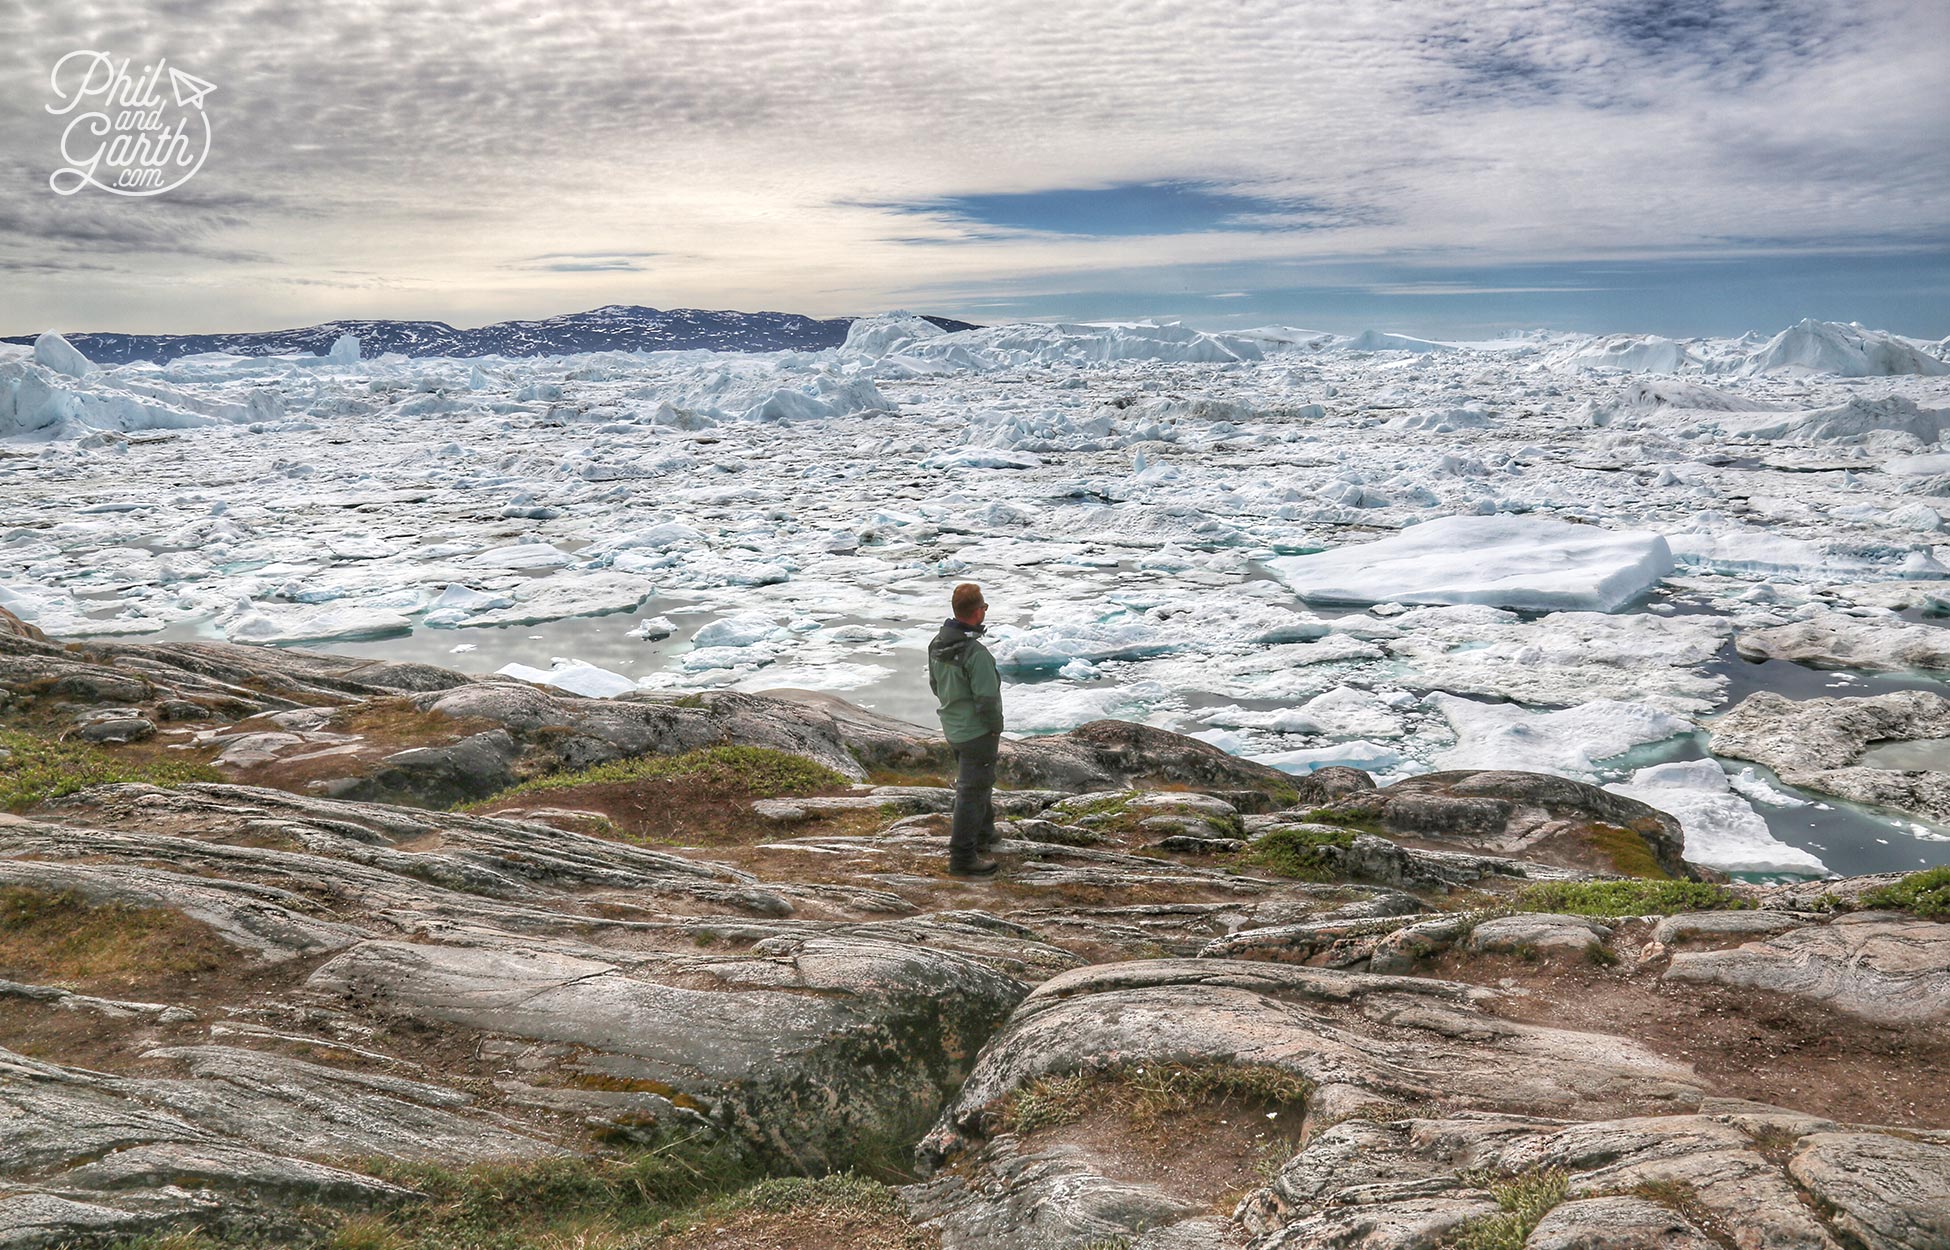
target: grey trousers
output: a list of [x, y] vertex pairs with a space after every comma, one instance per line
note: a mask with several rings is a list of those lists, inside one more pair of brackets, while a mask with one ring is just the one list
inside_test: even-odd
[[950, 848], [950, 862], [954, 865], [965, 865], [974, 861], [979, 850], [994, 840], [994, 815], [992, 799], [1000, 735], [992, 733], [964, 741], [951, 743], [958, 764]]

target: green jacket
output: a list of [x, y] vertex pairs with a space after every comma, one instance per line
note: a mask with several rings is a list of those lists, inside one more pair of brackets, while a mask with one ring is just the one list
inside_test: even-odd
[[945, 736], [950, 742], [959, 743], [991, 733], [1000, 733], [1004, 726], [998, 673], [991, 653], [977, 641], [982, 629], [968, 627], [951, 618], [945, 622], [928, 649], [930, 687], [940, 702], [938, 712]]

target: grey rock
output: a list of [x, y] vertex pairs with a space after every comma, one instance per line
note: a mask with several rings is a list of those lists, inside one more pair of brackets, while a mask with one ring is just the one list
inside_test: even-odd
[[153, 722], [142, 716], [128, 716], [93, 721], [79, 728], [76, 735], [87, 742], [122, 744], [143, 741], [155, 736], [157, 728]]
[[297, 892], [125, 864], [59, 863], [16, 856], [67, 849], [78, 859], [90, 853], [92, 839], [48, 831], [61, 829], [0, 817], [0, 885], [27, 887], [53, 892], [75, 892], [94, 904], [111, 903], [176, 911], [209, 927], [217, 936], [269, 962], [344, 948], [359, 939], [360, 931], [350, 926], [308, 915], [304, 899]]
[[1410, 923], [1379, 938], [1371, 952], [1368, 970], [1378, 974], [1398, 975], [1412, 973], [1420, 961], [1445, 951], [1469, 932], [1474, 919], [1468, 913], [1456, 913]]
[[904, 1188], [899, 1195], [911, 1214], [939, 1233], [943, 1250], [1028, 1250], [1110, 1243], [1148, 1250], [1211, 1250], [1228, 1242], [1221, 1221], [1189, 1203], [1141, 1183], [1108, 1178], [1083, 1147], [1067, 1144], [1032, 1153], [1022, 1153], [1012, 1137], [993, 1142], [962, 1172]]
[[1629, 1197], [1603, 1197], [1572, 1200], [1559, 1205], [1546, 1214], [1523, 1244], [1526, 1250], [1648, 1250], [1720, 1250], [1719, 1244], [1677, 1211], [1646, 1199]]
[[1664, 917], [1653, 927], [1652, 940], [1665, 945], [1692, 940], [1744, 939], [1785, 933], [1810, 923], [1810, 919], [1776, 911], [1754, 910], [1731, 910], [1680, 914]]
[[25, 984], [0, 980], [0, 998], [14, 998], [53, 1004], [65, 1010], [81, 1011], [112, 1018], [146, 1018], [165, 1023], [173, 1023], [195, 1019], [195, 1012], [166, 1004], [105, 999], [77, 993], [60, 987]]
[[1870, 619], [1827, 611], [1805, 620], [1739, 633], [1735, 639], [1736, 650], [1745, 660], [1785, 660], [1817, 668], [1897, 672], [1916, 670], [1950, 671], [1950, 635], [1931, 625], [1904, 622], [1899, 618]]
[[449, 745], [411, 748], [387, 755], [372, 774], [351, 785], [337, 787], [332, 797], [356, 800], [406, 802], [444, 808], [455, 804], [488, 797], [515, 782], [514, 764], [521, 752], [509, 733], [499, 729], [472, 735]]
[[1478, 1186], [1483, 1175], [1517, 1176], [1555, 1169], [1567, 1176], [1567, 1199], [1541, 1221], [1527, 1245], [1611, 1247], [1698, 1246], [1699, 1225], [1657, 1203], [1619, 1196], [1647, 1187], [1685, 1191], [1691, 1202], [1738, 1245], [1783, 1250], [1840, 1250], [1836, 1240], [1801, 1202], [1790, 1178], [1757, 1149], [1750, 1133], [1718, 1116], [1670, 1114], [1567, 1124], [1560, 1120], [1476, 1114], [1374, 1124], [1351, 1120], [1323, 1130], [1282, 1167], [1274, 1182], [1242, 1203], [1241, 1216], [1258, 1233], [1250, 1248], [1382, 1245], [1435, 1250], [1469, 1221], [1495, 1215], [1499, 1209]]
[[1872, 1020], [1892, 1023], [1950, 1019], [1950, 925], [1867, 911], [1839, 917], [1827, 924], [1798, 927], [1762, 941], [1729, 949], [1675, 954], [1663, 976], [1667, 980], [1716, 983], [1806, 998]]
[[1483, 1108], [1605, 1115], [1608, 1108], [1694, 1107], [1703, 1085], [1688, 1067], [1657, 1056], [1630, 1040], [1542, 1028], [1496, 1018], [1477, 1006], [1495, 992], [1446, 982], [1249, 961], [1164, 959], [1090, 967], [1063, 974], [1036, 988], [995, 1036], [922, 1147], [924, 1159], [943, 1161], [988, 1134], [993, 1108], [1035, 1078], [1148, 1061], [1262, 1063], [1284, 1068], [1315, 1084], [1310, 1112], [1349, 1101], [1415, 1103], [1454, 1097]]
[[1788, 1164], [1789, 1173], [1818, 1200], [1834, 1208], [1833, 1222], [1871, 1250], [1937, 1250], [1950, 1244], [1950, 1143], [1872, 1133], [1817, 1133], [1802, 1140]]
[[1611, 929], [1587, 917], [1550, 913], [1529, 913], [1494, 918], [1480, 922], [1470, 934], [1466, 944], [1470, 952], [1512, 954], [1549, 953], [1583, 954], [1604, 944], [1611, 935]]
[[1860, 803], [1911, 812], [1937, 821], [1950, 820], [1950, 774], [1865, 767], [1857, 763], [1872, 741], [1906, 741], [1950, 737], [1950, 698], [1927, 691], [1899, 691], [1870, 697], [1793, 700], [1768, 691], [1752, 694], [1713, 724], [1709, 750], [1718, 755], [1755, 761], [1773, 769], [1787, 784]]
[[624, 958], [619, 951], [570, 954], [528, 949], [484, 949], [395, 942], [366, 942], [319, 968], [310, 988], [340, 996], [361, 1009], [578, 1048], [588, 1069], [608, 1076], [659, 1082], [691, 1096], [719, 1128], [738, 1133], [796, 1167], [843, 1166], [859, 1140], [917, 1134], [974, 1057], [966, 1039], [984, 1038], [1007, 1014], [1024, 992], [1019, 984], [973, 961], [947, 952], [849, 936], [764, 938], [744, 954]]
[[1297, 792], [1296, 803], [1288, 810], [1300, 815], [1322, 804], [1376, 790], [1372, 776], [1364, 771], [1344, 766], [1329, 766], [1291, 779], [1292, 788]]
[[131, 1237], [164, 1227], [176, 1221], [182, 1209], [149, 1212], [129, 1211], [40, 1192], [27, 1192], [0, 1196], [0, 1250], [40, 1250], [44, 1247], [66, 1246], [85, 1239], [99, 1241], [120, 1237]]
[[1410, 924], [1415, 917], [1396, 915], [1318, 920], [1295, 924], [1246, 929], [1212, 941], [1198, 953], [1201, 958], [1244, 958], [1296, 963], [1317, 963], [1327, 967], [1346, 967], [1368, 961], [1382, 940]]
[[1201, 855], [1232, 854], [1245, 848], [1246, 843], [1239, 839], [1206, 837], [1191, 833], [1180, 833], [1165, 836], [1150, 844], [1155, 849], [1176, 853]]
[[1498, 855], [1518, 855], [1569, 868], [1607, 872], [1618, 870], [1602, 840], [1623, 835], [1639, 838], [1665, 873], [1686, 879], [1696, 875], [1682, 859], [1683, 834], [1676, 819], [1643, 803], [1586, 784], [1550, 775], [1508, 771], [1450, 771], [1413, 776], [1384, 788], [1343, 798], [1316, 809], [1316, 819], [1373, 829], [1392, 835], [1464, 844], [1471, 849]]
[[113, 1191], [173, 1187], [227, 1192], [254, 1201], [319, 1202], [343, 1206], [365, 1206], [413, 1197], [413, 1191], [359, 1173], [243, 1147], [209, 1144], [158, 1143], [127, 1148], [57, 1175], [47, 1185], [69, 1190]]

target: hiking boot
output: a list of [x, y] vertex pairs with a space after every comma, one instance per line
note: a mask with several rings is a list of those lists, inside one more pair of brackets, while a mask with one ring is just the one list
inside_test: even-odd
[[993, 860], [978, 857], [966, 863], [951, 863], [948, 870], [951, 875], [965, 877], [988, 877], [998, 872], [999, 864]]

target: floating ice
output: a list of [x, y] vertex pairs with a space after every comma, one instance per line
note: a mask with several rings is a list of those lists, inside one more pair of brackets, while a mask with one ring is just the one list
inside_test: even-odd
[[1142, 721], [1162, 706], [1176, 705], [1171, 691], [1158, 681], [1142, 681], [1126, 684], [1081, 687], [1066, 681], [1006, 685], [1003, 694], [1006, 726], [1011, 733], [1032, 734], [1063, 732], [1093, 720], [1110, 718]]
[[1345, 350], [1357, 352], [1388, 352], [1433, 353], [1453, 350], [1449, 345], [1428, 340], [1370, 329], [1338, 344]]
[[1127, 620], [1106, 622], [1085, 622], [1021, 629], [1005, 626], [991, 630], [986, 642], [999, 669], [1018, 670], [1058, 669], [1074, 660], [1095, 661], [1151, 657], [1187, 644], [1188, 637], [1171, 635], [1145, 620]]
[[463, 628], [533, 624], [570, 617], [589, 616], [633, 610], [652, 594], [653, 584], [645, 578], [617, 572], [559, 574], [522, 581], [513, 589], [513, 605], [479, 611], [455, 623]]
[[717, 619], [700, 628], [692, 638], [693, 645], [699, 649], [718, 647], [741, 648], [753, 646], [781, 632], [778, 623], [763, 614], [747, 612], [735, 614]]
[[557, 659], [550, 670], [542, 670], [517, 663], [510, 663], [497, 670], [497, 674], [530, 683], [545, 685], [590, 698], [611, 698], [638, 689], [637, 682], [630, 677], [578, 660]]
[[1364, 740], [1357, 740], [1320, 748], [1304, 749], [1255, 755], [1248, 758], [1289, 773], [1303, 775], [1329, 766], [1345, 766], [1373, 772], [1394, 770], [1404, 762], [1399, 748]]
[[1544, 516], [1441, 517], [1381, 540], [1312, 555], [1279, 557], [1265, 564], [1294, 593], [1309, 601], [1359, 603], [1487, 604], [1524, 610], [1588, 609], [1613, 612], [1654, 587], [1673, 567], [1666, 540], [1654, 533], [1604, 530]]
[[1684, 832], [1684, 858], [1693, 863], [1723, 872], [1776, 873], [1816, 876], [1829, 875], [1825, 864], [1810, 853], [1774, 839], [1764, 818], [1739, 794], [1730, 788], [1728, 774], [1713, 760], [1692, 760], [1668, 763], [1637, 770], [1628, 782], [1605, 785], [1606, 790], [1646, 803], [1677, 818]]
[[1600, 761], [1616, 758], [1637, 746], [1662, 741], [1691, 729], [1690, 722], [1648, 705], [1599, 699], [1559, 711], [1531, 711], [1516, 705], [1482, 703], [1438, 692], [1428, 696], [1428, 702], [1445, 717], [1458, 737], [1457, 745], [1434, 756], [1436, 766], [1446, 769], [1502, 769], [1546, 772], [1583, 780], [1593, 779]]
[[255, 604], [223, 623], [225, 637], [232, 642], [281, 643], [377, 638], [409, 632], [413, 624], [409, 616], [396, 610], [337, 603], [320, 606], [282, 607]]

